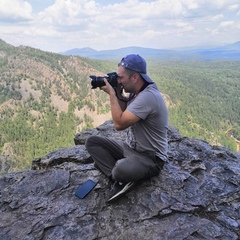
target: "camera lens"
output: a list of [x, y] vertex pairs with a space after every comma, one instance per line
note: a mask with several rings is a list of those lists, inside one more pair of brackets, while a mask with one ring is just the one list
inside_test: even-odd
[[99, 77], [92, 75], [89, 77], [93, 80], [91, 81], [92, 89], [94, 89], [98, 87], [101, 87], [105, 85], [104, 78], [104, 77], [97, 76]]
[[105, 86], [104, 78], [106, 78], [110, 85], [114, 88], [116, 88], [118, 85], [118, 76], [116, 72], [110, 72], [112, 73], [108, 73], [107, 76], [98, 76], [92, 75], [88, 76], [93, 80], [91, 81], [92, 89], [94, 89], [98, 87], [101, 88], [99, 87]]

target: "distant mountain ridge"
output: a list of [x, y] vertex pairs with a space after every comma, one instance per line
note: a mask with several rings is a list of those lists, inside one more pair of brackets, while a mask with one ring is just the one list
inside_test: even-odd
[[228, 44], [223, 46], [217, 47], [195, 47], [197, 48], [190, 47], [171, 49], [159, 49], [138, 47], [134, 46], [123, 48], [111, 50], [104, 50], [98, 51], [94, 49], [90, 48], [77, 48], [65, 51], [60, 54], [67, 55], [78, 56], [91, 58], [98, 59], [106, 59], [104, 60], [113, 59], [118, 59], [128, 54], [133, 53], [137, 53], [143, 56], [149, 60], [201, 60], [205, 61], [214, 60], [240, 60], [240, 41], [239, 41], [232, 44]]

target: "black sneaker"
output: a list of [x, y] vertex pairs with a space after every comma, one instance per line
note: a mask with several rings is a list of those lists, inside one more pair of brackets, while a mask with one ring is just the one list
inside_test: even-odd
[[131, 189], [135, 184], [134, 182], [130, 182], [126, 184], [121, 183], [117, 182], [115, 182], [110, 192], [110, 197], [107, 202], [109, 203], [114, 201], [116, 200]]

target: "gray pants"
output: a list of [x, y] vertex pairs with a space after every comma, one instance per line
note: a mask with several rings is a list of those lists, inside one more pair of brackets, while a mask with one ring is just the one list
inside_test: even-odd
[[157, 175], [160, 171], [163, 165], [163, 161], [156, 159], [155, 154], [151, 153], [140, 153], [128, 147], [124, 142], [109, 138], [97, 136], [92, 136], [87, 139], [86, 144], [86, 148], [89, 153], [95, 162], [95, 166], [103, 172], [107, 176], [111, 178], [116, 181], [125, 183], [130, 182], [135, 182], [141, 179], [151, 177]]

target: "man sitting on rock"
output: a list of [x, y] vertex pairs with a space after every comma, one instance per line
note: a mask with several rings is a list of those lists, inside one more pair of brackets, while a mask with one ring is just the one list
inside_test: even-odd
[[[146, 62], [140, 55], [130, 54], [123, 58], [118, 65], [118, 86], [114, 89], [105, 78], [104, 81], [106, 85], [100, 88], [108, 94], [109, 94], [110, 100], [112, 118], [114, 126], [117, 130], [123, 130], [128, 128], [127, 139], [123, 142], [115, 139], [98, 136], [93, 136], [89, 137], [86, 143], [86, 148], [93, 159], [95, 167], [100, 170], [114, 182], [107, 202], [111, 202], [117, 199], [132, 188], [137, 181], [157, 175], [160, 171], [167, 160], [167, 146], [168, 112], [163, 98], [156, 85], [147, 74], [147, 69]], [[127, 97], [122, 94], [124, 90], [128, 95]]]

